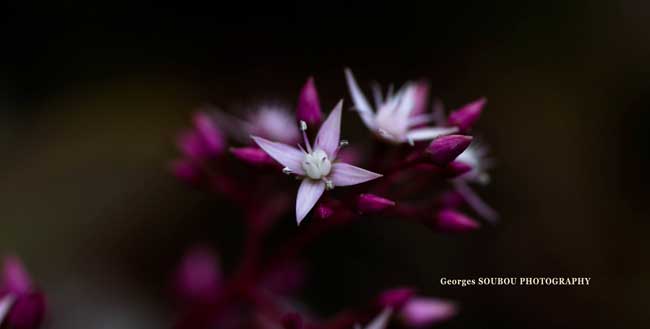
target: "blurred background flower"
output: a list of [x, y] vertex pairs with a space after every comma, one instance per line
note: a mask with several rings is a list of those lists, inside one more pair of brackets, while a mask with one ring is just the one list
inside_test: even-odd
[[[218, 250], [225, 274], [237, 264], [242, 224], [231, 219], [241, 217], [236, 207], [178, 183], [165, 166], [175, 153], [174, 137], [197, 107], [207, 102], [221, 105], [224, 111], [243, 118], [248, 114], [234, 112], [257, 104], [298, 103], [296, 96], [308, 76], [316, 76], [321, 104], [334, 104], [341, 96], [350, 102], [342, 69], [348, 65], [363, 79], [376, 78], [381, 85], [428, 77], [431, 92], [453, 110], [483, 96], [490, 100], [477, 125], [497, 156], [489, 187], [476, 186], [490, 205], [499, 210], [500, 222], [467, 235], [445, 237], [406, 223], [380, 219], [329, 235], [308, 249], [312, 276], [302, 298], [325, 315], [339, 311], [342, 301], [361, 304], [376, 294], [378, 286], [416, 285], [422, 294], [460, 302], [462, 309], [458, 316], [440, 326], [450, 328], [480, 327], [527, 328], [610, 326], [631, 327], [640, 324], [641, 296], [649, 292], [647, 262], [642, 262], [641, 234], [648, 229], [649, 142], [648, 75], [650, 68], [650, 5], [643, 1], [549, 1], [534, 3], [510, 0], [499, 2], [418, 2], [365, 4], [344, 2], [249, 5], [242, 3], [171, 7], [112, 3], [35, 5], [13, 2], [2, 12], [3, 56], [0, 84], [0, 125], [2, 225], [0, 249], [20, 256], [28, 266], [32, 279], [48, 295], [49, 328], [161, 328], [172, 324], [173, 305], [167, 302], [169, 277], [187, 248], [199, 240]], [[485, 276], [592, 276], [590, 287], [441, 287], [440, 278]], [[361, 145], [367, 128], [348, 112], [343, 124], [350, 140]], [[282, 228], [286, 233], [296, 229], [294, 221], [285, 221]]]

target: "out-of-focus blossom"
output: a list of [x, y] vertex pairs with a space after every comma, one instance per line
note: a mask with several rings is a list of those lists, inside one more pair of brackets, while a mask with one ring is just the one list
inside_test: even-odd
[[176, 294], [182, 301], [190, 303], [206, 303], [213, 302], [221, 292], [223, 280], [220, 263], [218, 257], [215, 252], [208, 248], [203, 246], [197, 246], [190, 249], [183, 258], [177, 269], [174, 278], [174, 290]]
[[233, 155], [238, 159], [244, 162], [254, 165], [263, 165], [274, 164], [275, 162], [267, 153], [260, 149], [256, 147], [241, 147], [239, 148], [231, 148], [230, 150]]
[[407, 326], [419, 328], [426, 327], [448, 320], [457, 314], [457, 307], [451, 302], [439, 299], [416, 297], [406, 302], [399, 312], [402, 322]]
[[303, 179], [298, 192], [296, 203], [296, 219], [299, 224], [313, 207], [326, 189], [332, 189], [337, 186], [346, 186], [358, 184], [381, 177], [381, 175], [343, 162], [336, 162], [340, 143], [340, 132], [342, 101], [337, 105], [318, 131], [313, 149], [305, 133], [307, 127], [305, 121], [301, 122], [301, 129], [303, 133], [305, 148], [296, 148], [292, 146], [267, 140], [258, 136], [252, 136], [253, 140], [274, 159], [285, 167], [283, 171], [288, 174], [295, 174]]
[[459, 233], [471, 231], [478, 229], [481, 226], [478, 222], [459, 212], [451, 209], [444, 209], [437, 212], [433, 217], [429, 224], [433, 229], [446, 232], [455, 233]]
[[446, 136], [442, 136], [437, 138], [430, 143], [426, 150], [432, 162], [437, 165], [442, 166], [446, 165], [455, 159], [465, 150], [469, 147], [472, 140], [472, 136], [458, 135], [448, 135]]
[[448, 118], [448, 124], [454, 126], [458, 127], [462, 131], [467, 131], [471, 129], [480, 116], [484, 106], [487, 101], [484, 97], [475, 101], [465, 105], [451, 113]]
[[247, 136], [253, 135], [287, 144], [292, 144], [296, 142], [300, 139], [300, 132], [297, 128], [294, 118], [289, 110], [283, 106], [271, 105], [262, 105], [255, 111], [251, 112], [248, 116], [248, 120], [244, 125], [245, 132]]
[[312, 126], [316, 126], [321, 123], [322, 118], [322, 114], [318, 95], [313, 77], [310, 77], [302, 89], [299, 98], [296, 110], [296, 117], [298, 122], [303, 121]]
[[431, 122], [433, 117], [429, 114], [422, 113], [428, 96], [427, 85], [420, 83], [408, 82], [394, 95], [389, 92], [384, 99], [379, 91], [375, 91], [375, 103], [376, 109], [373, 109], [359, 87], [351, 71], [346, 68], [345, 73], [347, 82], [354, 105], [365, 125], [378, 136], [384, 140], [394, 144], [405, 143], [412, 144], [416, 141], [431, 140], [437, 137], [457, 132], [459, 128], [438, 126], [434, 127], [422, 127], [422, 125]]
[[498, 219], [498, 214], [492, 207], [482, 200], [480, 196], [471, 188], [469, 184], [474, 183], [485, 185], [489, 183], [490, 177], [487, 171], [491, 168], [493, 164], [492, 160], [488, 156], [488, 148], [478, 142], [470, 146], [457, 157], [456, 162], [468, 164], [472, 169], [453, 180], [453, 184], [457, 192], [463, 197], [467, 204], [475, 210], [482, 217], [493, 222]]
[[21, 329], [34, 329], [40, 327], [45, 315], [46, 309], [46, 303], [44, 294], [34, 288], [28, 275], [19, 259], [15, 257], [6, 257], [4, 262], [2, 276], [2, 283], [0, 287], [0, 324], [6, 325], [10, 328]]

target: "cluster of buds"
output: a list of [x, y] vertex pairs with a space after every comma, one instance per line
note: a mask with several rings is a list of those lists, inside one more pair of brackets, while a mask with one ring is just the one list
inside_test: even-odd
[[2, 280], [0, 283], [0, 327], [14, 329], [34, 329], [39, 328], [44, 318], [46, 307], [44, 294], [33, 285], [29, 276], [19, 259], [15, 257], [6, 257], [2, 269]]
[[[327, 115], [323, 113], [314, 78], [309, 78], [300, 92], [295, 110], [283, 105], [263, 105], [239, 117], [216, 109], [202, 109], [194, 114], [192, 128], [180, 134], [177, 144], [182, 156], [171, 164], [172, 172], [183, 181], [216, 194], [239, 207], [247, 229], [240, 267], [225, 279], [214, 252], [204, 248], [191, 251], [183, 261], [174, 284], [184, 307], [179, 327], [215, 327], [242, 326], [241, 319], [253, 319], [264, 328], [351, 328], [358, 324], [366, 324], [366, 328], [383, 328], [390, 320], [408, 327], [428, 326], [454, 315], [456, 308], [447, 302], [416, 297], [411, 289], [398, 289], [381, 295], [381, 306], [362, 312], [344, 312], [345, 316], [325, 321], [297, 313], [297, 302], [287, 294], [299, 286], [304, 274], [298, 258], [300, 249], [328, 230], [373, 214], [422, 224], [437, 232], [456, 233], [471, 231], [480, 227], [479, 221], [467, 214], [467, 209], [486, 221], [495, 222], [497, 213], [475, 193], [471, 185], [489, 183], [488, 169], [491, 165], [486, 149], [472, 137], [471, 132], [487, 101], [483, 98], [460, 107], [447, 115], [438, 100], [429, 108], [429, 86], [423, 82], [408, 82], [395, 92], [391, 87], [385, 95], [378, 86], [373, 89], [374, 108], [368, 101], [350, 70], [346, 69], [345, 76], [353, 105], [347, 107], [356, 112], [373, 137], [367, 146], [342, 139], [341, 123], [346, 106], [341, 98]], [[300, 227], [296, 234], [272, 252], [264, 245], [266, 234], [275, 223], [291, 213]]]

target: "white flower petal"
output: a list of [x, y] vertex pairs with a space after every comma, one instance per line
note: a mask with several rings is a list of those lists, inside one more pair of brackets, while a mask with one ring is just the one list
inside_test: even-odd
[[365, 326], [365, 329], [382, 329], [386, 328], [387, 325], [389, 320], [392, 313], [392, 309], [390, 308], [386, 308], [369, 323]]
[[339, 147], [340, 137], [341, 113], [342, 109], [342, 99], [335, 107], [321, 127], [316, 138], [314, 148], [316, 149], [320, 149], [326, 152], [330, 160], [334, 160], [336, 151]]
[[382, 175], [345, 163], [334, 163], [332, 167], [332, 172], [329, 178], [330, 178], [335, 187], [338, 186], [347, 186], [354, 185], [369, 181], [377, 178], [382, 177]]
[[0, 300], [0, 324], [2, 324], [4, 319], [13, 305], [15, 300], [14, 296], [11, 294], [7, 294], [6, 296], [1, 299]]
[[454, 127], [429, 127], [427, 128], [421, 128], [412, 130], [407, 133], [407, 139], [410, 141], [414, 141], [431, 140], [437, 137], [454, 133], [458, 131], [458, 128]]
[[304, 175], [304, 171], [301, 164], [305, 156], [303, 152], [298, 149], [288, 145], [270, 141], [260, 137], [255, 136], [251, 136], [255, 143], [271, 157], [284, 166], [290, 169], [292, 173], [299, 175]]
[[345, 68], [345, 72], [346, 78], [349, 89], [354, 105], [359, 113], [362, 120], [367, 127], [374, 130], [375, 128], [374, 117], [374, 113], [372, 108], [363, 94], [358, 85], [350, 69]]
[[321, 180], [313, 180], [308, 178], [304, 178], [298, 190], [296, 202], [296, 218], [298, 226], [314, 206], [321, 196], [325, 190], [326, 184]]

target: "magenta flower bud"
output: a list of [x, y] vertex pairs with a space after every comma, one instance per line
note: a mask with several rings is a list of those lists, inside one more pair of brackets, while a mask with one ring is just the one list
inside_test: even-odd
[[303, 87], [300, 94], [296, 111], [296, 116], [298, 121], [304, 121], [307, 125], [314, 126], [320, 124], [322, 117], [318, 94], [316, 88], [313, 77], [310, 77]]
[[472, 127], [479, 118], [481, 114], [483, 108], [486, 103], [486, 98], [481, 98], [471, 103], [467, 104], [451, 113], [448, 118], [448, 123], [451, 125], [456, 126], [462, 131], [466, 131], [472, 128]]
[[180, 299], [186, 302], [196, 302], [207, 303], [215, 300], [221, 291], [223, 278], [218, 258], [215, 252], [208, 248], [198, 246], [189, 250], [183, 258], [175, 274], [174, 281], [174, 288], [175, 292]]
[[23, 295], [18, 297], [11, 308], [11, 309], [6, 318], [6, 323], [9, 328], [18, 329], [34, 329], [39, 328], [44, 318], [46, 311], [46, 303], [44, 295], [41, 293], [36, 292]]
[[469, 147], [473, 138], [471, 136], [459, 135], [448, 135], [446, 136], [441, 136], [433, 140], [429, 145], [426, 150], [432, 162], [437, 165], [442, 166], [446, 165], [458, 157], [463, 151]]
[[224, 151], [226, 143], [222, 133], [208, 114], [201, 112], [199, 112], [194, 115], [194, 126], [205, 147], [205, 148], [210, 155], [219, 155]]
[[21, 295], [29, 293], [32, 287], [31, 280], [21, 261], [17, 257], [9, 256], [5, 258], [2, 271], [2, 288], [3, 292], [17, 295]]
[[295, 313], [289, 313], [283, 316], [281, 321], [284, 329], [302, 329], [303, 327], [303, 322], [302, 318], [299, 314]]
[[400, 312], [401, 318], [405, 325], [413, 327], [428, 327], [447, 320], [453, 317], [457, 312], [457, 307], [452, 303], [442, 300], [430, 298], [413, 298], [406, 303]]
[[394, 309], [399, 309], [415, 295], [415, 291], [411, 288], [401, 287], [403, 288], [396, 288], [384, 291], [377, 297], [376, 302], [380, 308], [384, 308], [388, 307]]
[[478, 229], [481, 225], [479, 223], [467, 216], [461, 213], [451, 209], [443, 209], [436, 214], [434, 219], [433, 228], [442, 231], [453, 233], [459, 233], [471, 231]]
[[233, 155], [238, 159], [244, 162], [254, 165], [269, 165], [277, 163], [262, 150], [256, 147], [241, 147], [239, 148], [231, 148], [230, 150]]
[[395, 202], [391, 200], [372, 194], [359, 194], [357, 201], [357, 206], [358, 210], [362, 213], [378, 213], [386, 209], [395, 205]]
[[457, 161], [453, 161], [446, 166], [443, 171], [444, 171], [444, 175], [448, 178], [454, 178], [464, 174], [472, 170], [472, 166], [463, 162]]

